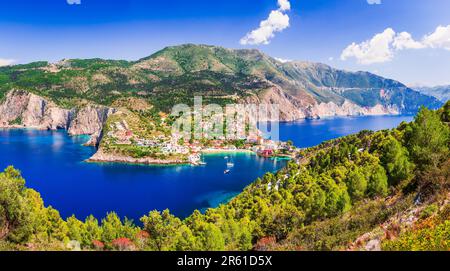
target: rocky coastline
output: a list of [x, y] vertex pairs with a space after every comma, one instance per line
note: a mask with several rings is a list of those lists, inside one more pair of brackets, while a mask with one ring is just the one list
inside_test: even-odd
[[84, 135], [89, 135], [91, 138], [87, 145], [96, 146], [100, 143], [103, 126], [109, 116], [116, 111], [112, 108], [99, 105], [89, 105], [80, 108], [66, 109], [57, 106], [54, 102], [29, 92], [22, 90], [14, 90], [7, 93], [4, 99], [0, 104], [0, 128], [28, 128], [42, 130], [50, 130], [65, 129], [71, 136]]
[[[57, 106], [54, 102], [24, 90], [11, 90], [0, 103], [0, 128], [24, 128], [44, 130], [50, 130], [65, 129], [70, 136], [86, 135], [90, 136], [90, 140], [84, 145], [98, 147], [102, 138], [103, 128], [109, 116], [117, 111], [113, 108], [91, 104], [79, 108], [67, 109]], [[263, 95], [245, 100], [244, 103], [270, 103], [279, 104], [281, 109], [280, 116], [281, 120], [287, 122], [308, 118], [314, 118], [340, 116], [377, 115], [400, 114], [396, 107], [388, 108], [378, 105], [372, 108], [362, 108], [348, 101], [339, 106], [333, 103], [326, 103], [311, 105], [304, 105], [296, 99], [273, 88]], [[136, 158], [106, 153], [100, 148], [88, 161], [90, 162], [148, 164], [168, 165], [173, 164], [186, 164], [187, 162], [183, 160], [172, 159]], [[201, 152], [205, 154], [224, 152], [224, 150], [211, 150], [205, 149]], [[235, 152], [250, 152], [247, 150], [236, 150]]]
[[274, 86], [259, 94], [247, 98], [242, 102], [245, 104], [274, 104], [278, 105], [280, 111], [277, 119], [270, 115], [270, 110], [267, 119], [260, 119], [260, 121], [274, 121], [289, 122], [298, 121], [304, 119], [317, 119], [327, 117], [358, 116], [370, 116], [393, 115], [397, 115], [401, 114], [401, 110], [395, 105], [386, 106], [379, 104], [372, 107], [362, 107], [349, 100], [345, 100], [342, 104], [337, 104], [333, 102], [321, 103], [314, 101], [307, 101], [301, 100], [284, 92], [276, 86]]
[[104, 153], [100, 148], [92, 157], [86, 160], [86, 162], [101, 163], [120, 163], [133, 164], [156, 165], [176, 165], [189, 164], [187, 161], [179, 159], [157, 159], [148, 157], [142, 158], [135, 158], [127, 156], [124, 156], [116, 154], [112, 154]]

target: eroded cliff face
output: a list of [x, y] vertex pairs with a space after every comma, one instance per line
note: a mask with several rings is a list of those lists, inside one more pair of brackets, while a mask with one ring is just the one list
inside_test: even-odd
[[400, 110], [396, 106], [388, 107], [378, 104], [373, 107], [362, 107], [346, 99], [342, 105], [338, 105], [332, 102], [326, 103], [315, 104], [307, 109], [307, 114], [309, 118], [331, 117], [336, 116], [348, 116], [381, 115], [395, 115], [400, 114]]
[[[274, 86], [256, 95], [246, 98], [243, 102], [246, 104], [277, 104], [279, 107], [279, 121], [294, 121], [307, 118], [315, 118], [339, 116], [351, 116], [400, 114], [400, 110], [395, 106], [388, 107], [378, 104], [373, 107], [362, 107], [348, 100], [346, 100], [340, 105], [333, 102], [321, 103], [301, 100], [284, 92], [276, 86]], [[260, 121], [269, 120], [277, 120], [269, 114], [267, 119], [260, 119]]]
[[85, 145], [90, 145], [94, 146], [98, 145], [101, 139], [103, 127], [107, 120], [108, 116], [114, 113], [115, 111], [114, 109], [102, 106], [97, 106], [89, 105], [76, 111], [68, 129], [68, 133], [71, 135], [91, 135], [90, 141]]
[[[14, 90], [9, 92], [0, 104], [0, 127], [13, 128], [31, 128], [47, 130], [66, 129], [70, 135], [90, 135], [91, 138], [87, 145], [97, 146], [101, 140], [103, 127], [106, 122], [108, 117], [115, 112], [115, 109], [104, 106], [96, 105], [88, 105], [84, 107], [76, 109], [64, 109], [59, 107], [53, 102], [29, 92], [20, 90]], [[256, 95], [245, 98], [242, 102], [246, 104], [277, 104], [280, 110], [279, 114], [279, 121], [293, 121], [301, 119], [340, 116], [375, 115], [399, 114], [400, 110], [394, 106], [388, 107], [379, 104], [373, 107], [362, 107], [348, 100], [340, 105], [332, 102], [326, 103], [319, 103], [301, 99], [292, 96], [283, 91], [278, 86], [274, 86]], [[266, 120], [278, 120], [269, 114]]]
[[67, 129], [70, 123], [71, 110], [68, 110], [59, 108], [52, 102], [48, 101], [41, 97], [25, 91], [15, 90], [17, 91], [12, 91], [7, 94], [4, 100], [0, 105], [0, 127], [26, 127], [40, 129]]
[[14, 90], [9, 92], [0, 104], [0, 127], [7, 128], [32, 128], [46, 130], [66, 129], [70, 135], [91, 135], [91, 140], [87, 143], [90, 145], [97, 145], [100, 139], [103, 126], [109, 115], [113, 113], [114, 109], [103, 106], [91, 105], [78, 109], [64, 109], [59, 107], [54, 103], [46, 99], [26, 91], [18, 90]]

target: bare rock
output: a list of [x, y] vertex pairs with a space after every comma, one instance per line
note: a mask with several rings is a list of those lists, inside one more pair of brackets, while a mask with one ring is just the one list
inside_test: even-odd
[[25, 91], [15, 90], [7, 94], [4, 101], [0, 105], [0, 126], [6, 127], [21, 125], [25, 127], [41, 129], [66, 129], [70, 120], [70, 111], [66, 109], [62, 109], [56, 106], [54, 103], [34, 94]]
[[370, 241], [366, 244], [365, 249], [367, 251], [381, 251], [381, 244], [380, 240], [376, 239]]
[[[243, 103], [250, 104], [274, 104], [278, 105], [280, 110], [279, 115], [279, 121], [294, 121], [302, 119], [314, 119], [323, 117], [346, 116], [378, 115], [399, 114], [400, 110], [396, 106], [386, 107], [380, 104], [376, 105], [373, 107], [362, 107], [348, 100], [339, 105], [333, 102], [321, 103], [315, 101], [311, 101], [307, 99], [300, 99], [288, 94], [276, 86], [275, 86], [263, 91], [257, 95], [245, 99]], [[268, 116], [268, 119], [259, 119], [260, 121], [273, 120], [278, 120], [272, 116]]]
[[68, 129], [68, 133], [71, 135], [100, 135], [104, 124], [107, 120], [108, 116], [114, 113], [114, 109], [102, 106], [89, 105], [80, 109], [75, 113], [73, 118]]
[[110, 114], [114, 113], [114, 109], [105, 106], [91, 105], [75, 110], [64, 109], [57, 106], [55, 103], [37, 95], [21, 90], [13, 90], [8, 93], [3, 102], [0, 103], [0, 127], [8, 128], [19, 127], [32, 128], [46, 130], [66, 129], [70, 135], [90, 135], [92, 139], [86, 144], [97, 146], [101, 138], [103, 126]]

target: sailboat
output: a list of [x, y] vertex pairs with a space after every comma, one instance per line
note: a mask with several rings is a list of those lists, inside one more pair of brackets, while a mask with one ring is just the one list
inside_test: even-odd
[[234, 162], [231, 160], [227, 160], [227, 164], [226, 164], [228, 168], [230, 168], [234, 167]]

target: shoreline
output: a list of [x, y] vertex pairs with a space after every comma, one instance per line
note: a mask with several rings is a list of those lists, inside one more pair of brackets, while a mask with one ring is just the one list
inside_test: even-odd
[[291, 123], [298, 123], [306, 121], [328, 120], [339, 119], [343, 119], [362, 118], [366, 118], [375, 117], [373, 118], [380, 117], [413, 117], [416, 115], [412, 113], [400, 113], [398, 114], [368, 114], [360, 115], [354, 114], [356, 115], [343, 115], [321, 116], [314, 118], [304, 118], [288, 121], [278, 121], [278, 123], [288, 124]]
[[200, 151], [200, 153], [207, 155], [216, 154], [222, 154], [239, 153], [250, 153], [254, 154], [254, 152], [250, 150], [244, 149], [229, 150], [225, 149], [205, 149]]
[[157, 159], [148, 157], [140, 158], [134, 158], [132, 157], [113, 154], [109, 154], [105, 153], [101, 150], [98, 150], [94, 155], [89, 158], [85, 160], [86, 162], [99, 163], [118, 163], [131, 164], [154, 165], [174, 165], [191, 164], [185, 160], [177, 159]]
[[[186, 165], [197, 166], [197, 164], [191, 163], [187, 161], [179, 160], [176, 159], [172, 160], [157, 159], [151, 158], [136, 158], [111, 154], [107, 154], [101, 151], [97, 151], [94, 155], [84, 161], [90, 163], [102, 163], [106, 164], [111, 163], [129, 164], [136, 165], [173, 166]], [[206, 149], [199, 152], [203, 155], [228, 154], [234, 153], [237, 154], [254, 154], [256, 155], [253, 151], [244, 149], [231, 150], [215, 149]]]
[[192, 166], [194, 165], [188, 162], [163, 162], [159, 163], [153, 162], [146, 162], [148, 163], [141, 162], [125, 161], [113, 160], [109, 161], [105, 160], [95, 160], [90, 158], [83, 161], [84, 163], [95, 164], [101, 164], [108, 165], [106, 164], [117, 165], [125, 165], [146, 166], [164, 167], [179, 166]]
[[[124, 156], [113, 154], [108, 154], [99, 149], [89, 158], [82, 161], [87, 163], [108, 164], [128, 164], [132, 165], [157, 166], [179, 166], [183, 165], [198, 166], [198, 164], [192, 163], [188, 161], [183, 160], [179, 159], [158, 159], [146, 157], [142, 158], [135, 158], [128, 156]], [[247, 149], [226, 149], [210, 148], [206, 148], [199, 151], [200, 155], [213, 155], [242, 154], [246, 154], [257, 155], [254, 151]], [[21, 125], [10, 125], [6, 127], [0, 125], [0, 129], [9, 130], [26, 130], [49, 131], [63, 131], [70, 136], [85, 136], [89, 139], [82, 145], [86, 147], [92, 147], [88, 144], [92, 135], [70, 135], [66, 129], [42, 129], [42, 127], [28, 127]]]

